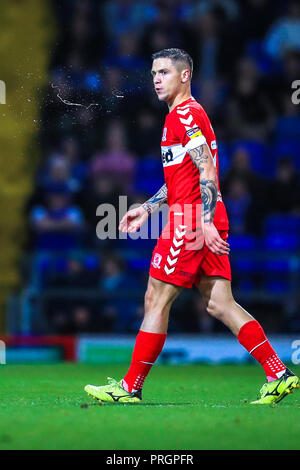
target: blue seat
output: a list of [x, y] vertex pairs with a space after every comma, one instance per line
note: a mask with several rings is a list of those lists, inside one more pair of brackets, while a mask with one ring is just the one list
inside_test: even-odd
[[266, 146], [260, 142], [242, 140], [234, 142], [231, 146], [231, 153], [234, 153], [237, 149], [241, 147], [245, 149], [249, 153], [250, 157], [250, 161], [252, 169], [260, 174], [264, 175], [266, 170], [265, 165]]
[[145, 157], [137, 163], [135, 184], [134, 187], [135, 191], [145, 194], [150, 196], [156, 193], [160, 187], [164, 184], [163, 167], [159, 156], [151, 157], [153, 156]]
[[99, 265], [99, 256], [98, 256], [92, 254], [84, 256], [83, 261], [84, 267], [87, 269], [92, 271], [97, 269]]
[[300, 246], [300, 240], [297, 234], [274, 234], [265, 237], [263, 243], [266, 250], [277, 250], [295, 252], [293, 251], [299, 250]]
[[252, 292], [255, 288], [255, 283], [252, 281], [248, 279], [244, 279], [239, 281], [235, 289], [236, 290], [239, 292], [246, 293]]
[[223, 142], [218, 140], [218, 150], [219, 166], [219, 170], [220, 178], [222, 179], [225, 175], [230, 166], [230, 159], [228, 145], [227, 145]]
[[229, 237], [228, 242], [229, 243], [232, 250], [244, 250], [253, 251], [257, 249], [258, 245], [258, 241], [256, 237], [252, 235], [246, 234], [237, 235], [232, 233]]
[[262, 263], [262, 267], [261, 271], [267, 274], [275, 275], [276, 276], [282, 274], [289, 274], [291, 270], [291, 267], [290, 262], [288, 257], [284, 259], [279, 259], [269, 260]]
[[287, 143], [291, 142], [300, 143], [300, 120], [299, 116], [284, 116], [278, 118], [274, 131], [276, 136], [280, 136], [280, 140]]
[[279, 234], [298, 234], [300, 237], [300, 216], [287, 215], [283, 214], [274, 214], [269, 216], [265, 219], [264, 226], [264, 230], [266, 235]]
[[145, 176], [149, 176], [151, 178], [158, 178], [159, 176], [163, 177], [163, 172], [161, 159], [160, 159], [159, 155], [155, 156], [147, 156], [137, 162], [137, 176], [141, 177]]
[[251, 256], [246, 258], [242, 258], [239, 256], [235, 259], [236, 258], [231, 259], [231, 265], [234, 272], [240, 274], [246, 273], [244, 274], [251, 274], [255, 273], [259, 271], [259, 263], [255, 260], [251, 259]]
[[293, 161], [296, 168], [300, 171], [300, 140], [289, 140], [279, 140], [272, 146], [271, 151], [273, 160], [277, 167], [277, 165], [281, 157], [287, 156], [291, 157]]
[[134, 258], [135, 257], [128, 259], [127, 264], [127, 265], [130, 270], [137, 271], [148, 271], [149, 269], [150, 262], [150, 258]]
[[276, 279], [269, 279], [271, 280], [266, 280], [263, 287], [268, 292], [276, 294], [285, 294], [289, 292], [290, 290], [290, 285], [288, 281]]

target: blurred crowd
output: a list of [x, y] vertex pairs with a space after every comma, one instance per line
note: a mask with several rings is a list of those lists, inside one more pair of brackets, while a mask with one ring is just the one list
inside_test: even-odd
[[[99, 288], [109, 296], [101, 304], [101, 317], [98, 304], [92, 301], [50, 302], [48, 308], [53, 328], [60, 332], [83, 331], [134, 331], [141, 317], [142, 301], [120, 303], [115, 293], [123, 289], [145, 289], [148, 265], [155, 240], [98, 240], [95, 227], [99, 221], [96, 210], [101, 203], [111, 203], [118, 209], [119, 195], [128, 195], [128, 205], [143, 202], [163, 184], [163, 173], [160, 158], [160, 143], [162, 127], [167, 110], [165, 103], [159, 103], [153, 91], [150, 73], [152, 53], [165, 48], [178, 47], [188, 51], [195, 62], [191, 93], [204, 107], [210, 118], [218, 140], [221, 186], [230, 221], [231, 235], [263, 237], [266, 218], [275, 213], [300, 217], [300, 106], [292, 102], [292, 83], [300, 78], [300, 2], [292, 0], [67, 0], [51, 0], [57, 26], [57, 36], [49, 62], [49, 82], [42, 105], [40, 140], [42, 157], [36, 175], [36, 186], [27, 207], [30, 224], [29, 249], [37, 255], [35, 267], [41, 275], [40, 287]], [[194, 313], [195, 322], [174, 321], [174, 330], [187, 329], [193, 322], [193, 331], [210, 331], [215, 325], [206, 317], [200, 296], [191, 299], [190, 311]], [[60, 267], [53, 268], [50, 254], [64, 254]], [[100, 256], [74, 254], [81, 250], [91, 250]]]

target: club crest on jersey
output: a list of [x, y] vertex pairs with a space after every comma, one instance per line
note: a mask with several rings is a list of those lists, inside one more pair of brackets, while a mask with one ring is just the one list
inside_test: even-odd
[[156, 268], [160, 269], [160, 264], [162, 259], [162, 255], [158, 254], [160, 253], [155, 253], [153, 259], [152, 264], [154, 268]]
[[201, 131], [198, 127], [193, 127], [195, 128], [188, 129], [186, 133], [189, 138], [191, 139], [195, 138], [199, 136], [202, 136], [202, 132]]
[[166, 135], [167, 137], [167, 130], [166, 126], [163, 130], [162, 141], [166, 141], [167, 139]]

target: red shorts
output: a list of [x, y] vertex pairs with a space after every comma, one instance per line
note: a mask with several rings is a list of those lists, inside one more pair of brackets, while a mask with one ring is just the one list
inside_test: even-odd
[[[202, 276], [219, 276], [231, 281], [231, 269], [228, 255], [217, 255], [210, 251], [203, 240], [201, 230], [197, 237], [189, 232], [187, 226], [176, 224], [171, 230], [169, 225], [164, 229], [153, 251], [149, 273], [151, 277], [169, 283], [188, 288], [192, 288], [193, 284], [198, 285]], [[223, 230], [218, 232], [225, 241], [228, 237], [228, 230]]]

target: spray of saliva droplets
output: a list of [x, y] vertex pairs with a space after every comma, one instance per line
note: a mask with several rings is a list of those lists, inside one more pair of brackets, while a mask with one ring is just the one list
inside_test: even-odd
[[[68, 106], [73, 106], [82, 107], [86, 109], [88, 109], [93, 106], [100, 106], [101, 108], [101, 104], [99, 103], [91, 103], [87, 105], [80, 103], [75, 103], [63, 98], [60, 93], [61, 93], [60, 90], [59, 86], [52, 84], [51, 83], [51, 87], [58, 90], [57, 96], [61, 102]], [[113, 90], [112, 93], [115, 98], [121, 99], [125, 97], [123, 92], [118, 90]]]
[[81, 103], [74, 103], [61, 97], [60, 92], [60, 90], [58, 86], [51, 84], [51, 87], [58, 90], [57, 96], [60, 100], [60, 101], [69, 106], [72, 106], [83, 107], [87, 109], [88, 109], [93, 106], [102, 106], [98, 103], [90, 103], [89, 105], [85, 105]]

